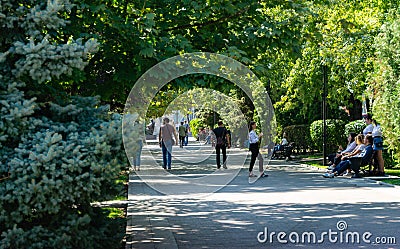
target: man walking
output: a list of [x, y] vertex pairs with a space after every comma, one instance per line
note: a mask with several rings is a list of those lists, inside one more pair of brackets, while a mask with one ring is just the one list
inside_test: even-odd
[[183, 148], [185, 141], [186, 133], [186, 129], [184, 125], [184, 122], [181, 122], [181, 124], [178, 129], [179, 137], [179, 142], [180, 140], [179, 144], [181, 148]]
[[184, 142], [184, 144], [182, 145], [187, 146], [188, 144], [188, 134], [190, 130], [190, 127], [187, 121], [185, 119], [184, 124], [185, 129], [186, 127], [186, 132]]
[[[163, 124], [160, 129], [159, 136], [159, 142], [161, 149], [162, 147], [163, 161], [163, 168], [167, 170], [171, 170], [172, 152], [172, 146], [173, 146], [175, 142], [177, 146], [178, 144], [178, 137], [176, 133], [176, 131], [173, 125], [169, 124], [169, 119], [170, 118], [166, 117], [163, 120]], [[173, 136], [175, 137], [175, 141], [174, 142]]]
[[216, 142], [216, 147], [215, 145], [216, 151], [216, 155], [217, 169], [221, 169], [220, 155], [222, 149], [223, 159], [223, 168], [225, 169], [227, 168], [226, 163], [227, 158], [226, 151], [226, 147], [230, 148], [230, 144], [228, 132], [226, 128], [224, 126], [222, 120], [218, 121], [218, 127], [213, 130], [214, 133], [217, 141]]

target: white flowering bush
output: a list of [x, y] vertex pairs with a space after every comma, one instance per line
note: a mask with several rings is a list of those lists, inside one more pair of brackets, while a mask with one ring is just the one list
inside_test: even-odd
[[110, 113], [108, 106], [102, 105], [97, 97], [70, 96], [51, 87], [49, 83], [60, 82], [66, 76], [70, 80], [76, 70], [82, 70], [99, 45], [94, 39], [86, 41], [69, 39], [64, 45], [55, 35], [48, 35], [68, 23], [62, 16], [62, 12], [67, 12], [74, 6], [67, 1], [25, 1], [0, 0], [0, 183], [0, 248], [116, 248], [117, 244], [110, 244], [114, 231], [104, 219], [105, 215], [102, 210], [91, 206], [91, 202], [111, 199], [123, 188], [114, 183], [127, 163], [122, 144], [122, 119], [120, 115]]

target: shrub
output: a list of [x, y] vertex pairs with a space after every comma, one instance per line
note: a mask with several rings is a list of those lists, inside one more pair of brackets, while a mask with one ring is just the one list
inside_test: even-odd
[[[328, 152], [332, 151], [336, 151], [339, 145], [345, 145], [346, 143], [345, 122], [341, 120], [332, 119], [328, 119], [326, 122], [327, 139], [326, 148]], [[312, 123], [310, 127], [310, 135], [313, 142], [316, 147], [319, 151], [323, 151], [323, 120], [317, 120]]]
[[196, 119], [192, 119], [189, 124], [190, 125], [190, 129], [192, 134], [192, 136], [196, 138], [198, 134], [199, 129], [204, 127], [204, 123], [198, 118], [194, 118]]
[[362, 134], [363, 129], [367, 126], [363, 120], [355, 120], [350, 122], [345, 125], [345, 135], [347, 135], [351, 132], [354, 132], [358, 134]]
[[313, 144], [310, 135], [310, 126], [308, 125], [293, 125], [284, 128], [283, 131], [287, 134], [287, 138], [289, 142], [294, 142], [294, 149], [299, 152], [302, 151], [303, 153], [313, 148]]

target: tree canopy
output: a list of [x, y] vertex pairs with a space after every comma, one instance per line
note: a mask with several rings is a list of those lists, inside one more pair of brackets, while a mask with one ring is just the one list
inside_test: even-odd
[[[374, 117], [382, 124], [386, 145], [396, 159], [400, 161], [399, 58], [400, 45], [399, 20], [399, 2], [378, 0], [274, 0], [268, 1], [246, 0], [167, 0], [163, 1], [155, 0], [62, 0], [2, 0], [0, 6], [0, 216], [2, 246], [6, 248], [50, 248], [56, 245], [66, 248], [97, 248], [101, 246], [110, 248], [104, 238], [110, 230], [102, 225], [102, 213], [90, 206], [92, 201], [104, 199], [112, 195], [113, 183], [126, 163], [126, 157], [122, 148], [122, 117], [115, 113], [123, 113], [128, 94], [139, 78], [149, 69], [168, 58], [194, 52], [206, 52], [224, 55], [242, 63], [260, 79], [251, 87], [253, 96], [263, 96], [267, 90], [274, 105], [277, 123], [280, 128], [295, 124], [303, 124], [302, 133], [309, 124], [321, 118], [322, 80], [321, 66], [328, 67], [328, 118], [353, 120], [361, 117], [361, 100], [364, 93], [371, 105]], [[228, 108], [225, 101], [221, 109], [232, 122], [244, 121], [240, 113], [250, 120], [256, 116], [259, 102], [247, 97], [247, 92], [232, 82], [229, 76], [224, 78], [208, 74], [193, 74], [177, 78], [162, 87], [150, 104], [149, 115], [161, 115], [171, 103], [188, 92], [210, 101], [204, 110], [210, 109], [218, 100], [209, 97], [214, 94], [236, 104], [238, 108]], [[133, 138], [137, 138], [141, 129], [132, 129]], [[124, 124], [135, 119], [133, 114]], [[256, 120], [265, 124], [272, 120]], [[208, 89], [198, 94], [197, 89]]]

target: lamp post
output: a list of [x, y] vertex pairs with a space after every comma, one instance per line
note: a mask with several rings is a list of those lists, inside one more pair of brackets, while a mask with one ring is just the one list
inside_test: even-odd
[[326, 127], [327, 111], [326, 99], [327, 95], [327, 80], [328, 82], [327, 75], [327, 66], [325, 65], [322, 66], [323, 78], [323, 93], [322, 106], [323, 126], [323, 165], [327, 165], [327, 159], [326, 161], [327, 155], [326, 147], [327, 141], [327, 131]]

